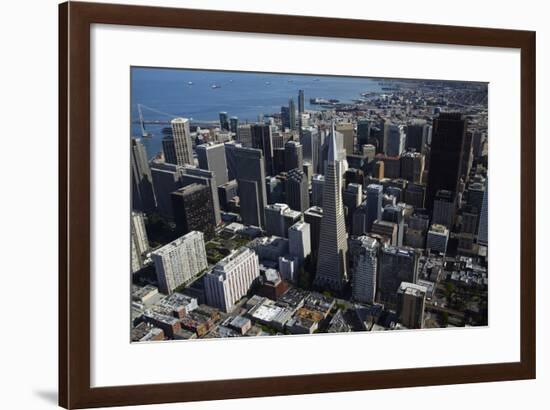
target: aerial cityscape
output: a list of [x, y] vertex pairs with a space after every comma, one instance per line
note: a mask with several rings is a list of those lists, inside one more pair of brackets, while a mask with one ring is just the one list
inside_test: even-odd
[[471, 82], [260, 73], [131, 67], [131, 213], [131, 338], [133, 342], [463, 327], [488, 326], [488, 83]]

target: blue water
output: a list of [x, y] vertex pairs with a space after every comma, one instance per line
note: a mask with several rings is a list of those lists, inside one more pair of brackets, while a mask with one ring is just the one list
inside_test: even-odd
[[[260, 114], [268, 115], [280, 111], [281, 105], [288, 105], [289, 98], [293, 98], [297, 108], [298, 90], [304, 89], [306, 108], [312, 108], [309, 103], [309, 98], [319, 97], [328, 99], [333, 98], [346, 102], [359, 98], [361, 92], [372, 91], [380, 91], [378, 79], [324, 76], [275, 74], [173, 69], [141, 68], [132, 68], [131, 87], [131, 104], [132, 120], [139, 119], [137, 103], [152, 108], [142, 108], [144, 120], [160, 120], [165, 121], [177, 116], [203, 121], [217, 120], [220, 111], [227, 111], [229, 116], [238, 116], [240, 122], [255, 122]], [[161, 150], [162, 126], [148, 125], [146, 130], [153, 134], [152, 138], [143, 140], [150, 158]], [[140, 136], [141, 132], [138, 124], [132, 124], [132, 136]], [[212, 84], [218, 85], [222, 88], [212, 89]]]

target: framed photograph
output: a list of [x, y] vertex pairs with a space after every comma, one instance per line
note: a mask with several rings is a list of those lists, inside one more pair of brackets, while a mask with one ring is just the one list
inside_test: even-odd
[[535, 378], [535, 33], [528, 31], [71, 2], [59, 6], [59, 404], [66, 408], [130, 405], [526, 379]]

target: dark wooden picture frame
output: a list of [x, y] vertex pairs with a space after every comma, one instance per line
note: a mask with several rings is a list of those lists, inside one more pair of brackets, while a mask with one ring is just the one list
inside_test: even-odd
[[[59, 5], [59, 404], [66, 408], [78, 408], [206, 400], [404, 387], [526, 379], [534, 379], [536, 374], [535, 331], [535, 71], [535, 32], [525, 31], [294, 16], [70, 2]], [[521, 339], [521, 358], [520, 362], [488, 364], [291, 376], [230, 380], [91, 388], [90, 380], [90, 172], [90, 29], [92, 24], [106, 24], [162, 27], [377, 40], [513, 48], [521, 50]]]

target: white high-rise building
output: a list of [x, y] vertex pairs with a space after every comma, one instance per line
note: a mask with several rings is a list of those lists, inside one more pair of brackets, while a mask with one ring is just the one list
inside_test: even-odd
[[353, 299], [359, 302], [366, 303], [374, 303], [375, 297], [377, 275], [378, 263], [378, 256], [379, 244], [377, 240], [368, 236], [361, 236], [356, 239], [360, 244], [357, 250], [354, 252], [352, 290]]
[[252, 250], [246, 247], [241, 247], [217, 263], [211, 272], [207, 273], [205, 277], [205, 290], [207, 302], [210, 306], [216, 307], [225, 312], [230, 312], [234, 307], [235, 303], [247, 293], [253, 283], [259, 275], [259, 259], [257, 254]]
[[203, 233], [198, 231], [192, 231], [151, 253], [152, 258], [154, 263], [160, 290], [164, 293], [171, 294], [175, 288], [181, 285], [189, 283], [197, 274], [207, 268], [208, 266]]
[[300, 265], [302, 265], [306, 257], [311, 254], [310, 224], [301, 221], [291, 226], [288, 230], [289, 248], [290, 255], [298, 259]]
[[341, 292], [347, 279], [347, 263], [346, 259], [347, 249], [347, 236], [346, 232], [344, 207], [342, 199], [343, 181], [343, 174], [347, 168], [347, 162], [345, 158], [345, 150], [339, 148], [333, 122], [331, 135], [329, 136], [328, 149], [323, 197], [323, 215], [321, 226], [317, 271], [314, 284], [319, 287], [337, 292]]
[[384, 151], [387, 156], [394, 157], [399, 156], [402, 152], [405, 146], [405, 141], [406, 137], [403, 126], [389, 123], [386, 122], [384, 132]]
[[189, 121], [187, 118], [174, 118], [171, 122], [171, 124], [176, 154], [177, 165], [183, 166], [184, 164], [194, 165], [194, 163]]
[[132, 211], [131, 216], [131, 251], [132, 273], [133, 273], [139, 270], [143, 267], [143, 256], [149, 249], [149, 244], [146, 232], [143, 213]]

